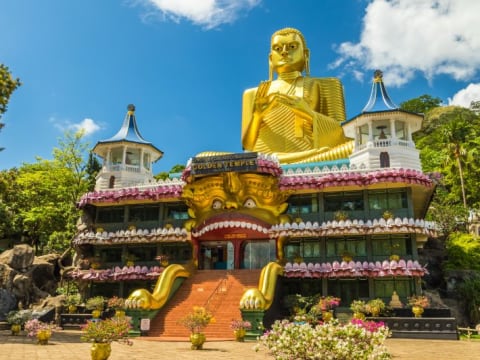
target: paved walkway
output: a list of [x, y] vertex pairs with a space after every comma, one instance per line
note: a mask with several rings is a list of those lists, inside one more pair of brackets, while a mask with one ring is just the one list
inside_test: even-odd
[[[255, 342], [242, 343], [231, 341], [207, 341], [204, 345], [204, 350], [190, 351], [190, 343], [185, 341], [160, 341], [145, 337], [135, 338], [133, 346], [129, 346], [115, 343], [112, 344], [112, 353], [109, 360], [181, 360], [185, 359], [212, 360], [222, 359], [237, 360], [247, 360], [274, 359], [262, 351], [256, 353], [253, 349]], [[11, 336], [9, 331], [0, 331], [0, 360], [90, 360], [90, 344], [80, 342], [80, 332], [72, 330], [57, 331], [52, 337], [49, 345], [42, 346], [37, 344], [26, 336]], [[424, 340], [396, 339], [387, 339], [387, 346], [394, 360], [412, 359], [435, 360], [459, 359], [466, 360], [480, 359], [480, 341]]]

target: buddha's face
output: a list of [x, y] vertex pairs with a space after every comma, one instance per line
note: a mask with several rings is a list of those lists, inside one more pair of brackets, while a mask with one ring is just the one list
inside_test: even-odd
[[288, 33], [290, 34], [275, 35], [272, 39], [270, 56], [269, 57], [273, 70], [279, 74], [286, 72], [297, 71], [303, 71], [305, 64], [305, 50], [301, 39], [299, 35], [295, 33]]

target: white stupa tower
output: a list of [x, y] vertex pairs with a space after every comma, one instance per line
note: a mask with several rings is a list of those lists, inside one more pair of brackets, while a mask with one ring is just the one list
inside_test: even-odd
[[97, 177], [95, 190], [114, 189], [135, 186], [148, 183], [154, 180], [152, 172], [152, 164], [158, 160], [163, 156], [163, 152], [147, 141], [141, 136], [137, 126], [135, 114], [135, 106], [130, 104], [125, 119], [119, 131], [112, 138], [98, 142], [95, 146], [92, 151], [97, 155], [103, 159], [103, 165], [101, 170]]
[[371, 93], [368, 102], [360, 114], [342, 124], [346, 136], [354, 139], [354, 149], [350, 157], [350, 166], [369, 169], [384, 168], [401, 168], [421, 170], [419, 154], [412, 139], [412, 134], [422, 128], [423, 115], [402, 110], [391, 100], [383, 83], [383, 73], [379, 70], [375, 70]]

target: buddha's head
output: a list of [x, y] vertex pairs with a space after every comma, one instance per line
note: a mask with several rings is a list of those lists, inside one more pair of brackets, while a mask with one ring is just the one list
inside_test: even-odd
[[270, 75], [271, 80], [273, 76], [273, 72], [280, 74], [295, 71], [303, 72], [305, 70], [308, 76], [309, 70], [309, 53], [304, 36], [299, 30], [292, 28], [285, 28], [275, 32], [271, 38], [271, 45], [269, 57]]

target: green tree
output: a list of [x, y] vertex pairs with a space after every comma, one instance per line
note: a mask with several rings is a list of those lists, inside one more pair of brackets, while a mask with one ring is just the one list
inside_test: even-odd
[[93, 191], [95, 187], [96, 181], [96, 177], [102, 168], [102, 166], [98, 160], [95, 156], [93, 152], [89, 152], [88, 160], [86, 165], [86, 169], [85, 170], [87, 175], [88, 191]]
[[165, 180], [170, 177], [168, 176], [171, 174], [181, 173], [185, 168], [185, 166], [180, 164], [176, 164], [167, 172], [161, 172], [155, 175], [154, 178], [157, 180]]
[[[21, 84], [20, 79], [14, 79], [8, 67], [3, 64], [0, 64], [0, 119], [2, 114], [6, 112], [10, 98], [12, 94]], [[4, 124], [0, 122], [0, 131], [4, 125]], [[0, 147], [0, 151], [4, 150]]]
[[465, 229], [465, 224], [467, 223], [468, 213], [463, 206], [448, 198], [446, 189], [442, 186], [438, 185], [432, 202], [430, 205], [426, 218], [431, 221], [435, 222], [439, 229], [439, 234], [444, 239], [448, 239], [451, 233]]
[[422, 167], [425, 172], [440, 172], [443, 176], [443, 184], [446, 190], [445, 194], [447, 203], [451, 205], [458, 204], [469, 207], [474, 207], [480, 205], [480, 195], [476, 190], [476, 180], [480, 175], [480, 159], [478, 155], [478, 146], [480, 142], [480, 117], [474, 112], [465, 108], [453, 106], [433, 108], [426, 114], [423, 129], [416, 133], [414, 139], [419, 150], [422, 163]]
[[462, 157], [466, 157], [467, 151], [465, 146], [467, 142], [467, 137], [469, 133], [468, 125], [460, 114], [455, 115], [457, 116], [452, 117], [451, 121], [442, 128], [442, 139], [446, 146], [446, 159], [448, 164], [452, 158], [456, 165], [460, 182], [463, 204], [464, 208], [467, 209], [467, 203], [465, 190], [463, 166], [462, 165]]
[[411, 99], [404, 102], [400, 103], [400, 108], [404, 110], [417, 113], [421, 113], [425, 114], [432, 109], [441, 106], [442, 102], [441, 98], [435, 98], [429, 95], [425, 94], [417, 98]]
[[66, 132], [63, 138], [59, 139], [59, 146], [53, 149], [53, 160], [37, 159], [37, 163], [29, 164], [24, 164], [15, 172], [2, 172], [0, 179], [4, 179], [3, 194], [4, 203], [9, 205], [8, 209], [12, 215], [10, 223], [5, 220], [5, 228], [12, 229], [21, 235], [23, 239], [35, 247], [37, 253], [67, 250], [71, 244], [71, 240], [76, 230], [76, 222], [80, 214], [76, 204], [80, 196], [88, 190], [89, 182], [88, 164], [85, 160], [88, 144], [83, 141], [83, 133]]
[[15, 222], [15, 209], [14, 207], [16, 194], [14, 184], [15, 184], [17, 173], [17, 169], [13, 168], [14, 169], [0, 171], [0, 239], [13, 238], [18, 232]]
[[[48, 245], [50, 235], [59, 231], [72, 233], [74, 221], [79, 214], [75, 214], [75, 207], [72, 203], [71, 192], [72, 175], [67, 168], [58, 166], [55, 161], [40, 160], [35, 164], [25, 164], [19, 168], [19, 173], [16, 180], [17, 196], [17, 215], [21, 223], [21, 227], [26, 240], [35, 248], [37, 253], [43, 253], [44, 248]], [[46, 251], [59, 249], [46, 248]]]
[[8, 104], [10, 97], [15, 90], [21, 85], [20, 79], [14, 79], [8, 67], [3, 64], [0, 64], [0, 116], [7, 111]]

